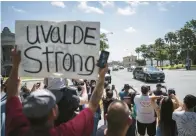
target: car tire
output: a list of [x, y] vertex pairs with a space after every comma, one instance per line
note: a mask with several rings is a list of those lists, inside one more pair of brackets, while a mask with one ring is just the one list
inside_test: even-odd
[[134, 75], [133, 74], [133, 78], [136, 79], [136, 76]]
[[147, 82], [148, 82], [147, 75], [144, 76], [144, 81]]
[[160, 80], [160, 82], [164, 82], [164, 80]]

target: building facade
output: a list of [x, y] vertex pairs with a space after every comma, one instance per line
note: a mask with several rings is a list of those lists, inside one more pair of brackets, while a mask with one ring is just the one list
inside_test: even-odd
[[123, 63], [124, 67], [129, 67], [133, 65], [135, 65], [133, 66], [137, 65], [136, 60], [137, 60], [137, 56], [131, 55], [129, 56], [123, 57]]
[[11, 51], [15, 44], [15, 34], [10, 31], [8, 27], [4, 27], [2, 32], [1, 35], [1, 75], [4, 76], [8, 76], [10, 72], [12, 67], [11, 56]]

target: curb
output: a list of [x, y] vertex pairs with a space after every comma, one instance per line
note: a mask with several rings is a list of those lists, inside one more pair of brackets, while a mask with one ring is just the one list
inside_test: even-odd
[[43, 78], [39, 79], [26, 79], [22, 80], [22, 82], [26, 82], [37, 81], [43, 81], [45, 79]]

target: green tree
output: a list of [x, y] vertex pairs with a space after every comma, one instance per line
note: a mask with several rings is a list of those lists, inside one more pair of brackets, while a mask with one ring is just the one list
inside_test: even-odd
[[195, 35], [196, 33], [196, 20], [193, 19], [187, 22], [186, 23], [184, 27], [187, 28], [191, 29], [194, 33]]
[[163, 60], [166, 59], [165, 56], [165, 45], [164, 47], [165, 44], [164, 40], [161, 38], [157, 38], [155, 41], [155, 49], [157, 64], [159, 60], [160, 62], [160, 66], [164, 65], [163, 64]]
[[141, 48], [139, 47], [138, 46], [135, 50], [135, 52], [138, 54], [138, 58], [136, 59], [139, 59], [139, 55], [141, 51]]
[[172, 65], [174, 60], [175, 58], [176, 60], [177, 51], [178, 53], [177, 38], [176, 33], [172, 32], [168, 32], [165, 36], [165, 40], [167, 44], [168, 43], [170, 45], [166, 45], [166, 48], [168, 52], [168, 58], [170, 61], [170, 65]]
[[181, 48], [181, 52], [180, 54], [183, 59], [184, 57], [184, 60], [188, 57], [195, 62], [196, 60], [196, 36], [192, 30], [190, 28], [184, 27], [185, 28], [181, 28], [178, 32], [178, 41]]
[[103, 32], [100, 36], [100, 51], [104, 50], [109, 48], [109, 44], [107, 43], [108, 41], [107, 35], [104, 33]]

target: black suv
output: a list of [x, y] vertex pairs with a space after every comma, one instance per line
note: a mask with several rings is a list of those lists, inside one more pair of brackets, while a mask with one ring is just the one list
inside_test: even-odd
[[165, 79], [165, 73], [164, 75], [163, 71], [161, 71], [158, 69], [152, 66], [139, 66], [135, 68], [133, 72], [133, 75], [134, 79], [141, 79], [145, 81], [145, 82], [152, 81], [159, 81], [163, 82]]

